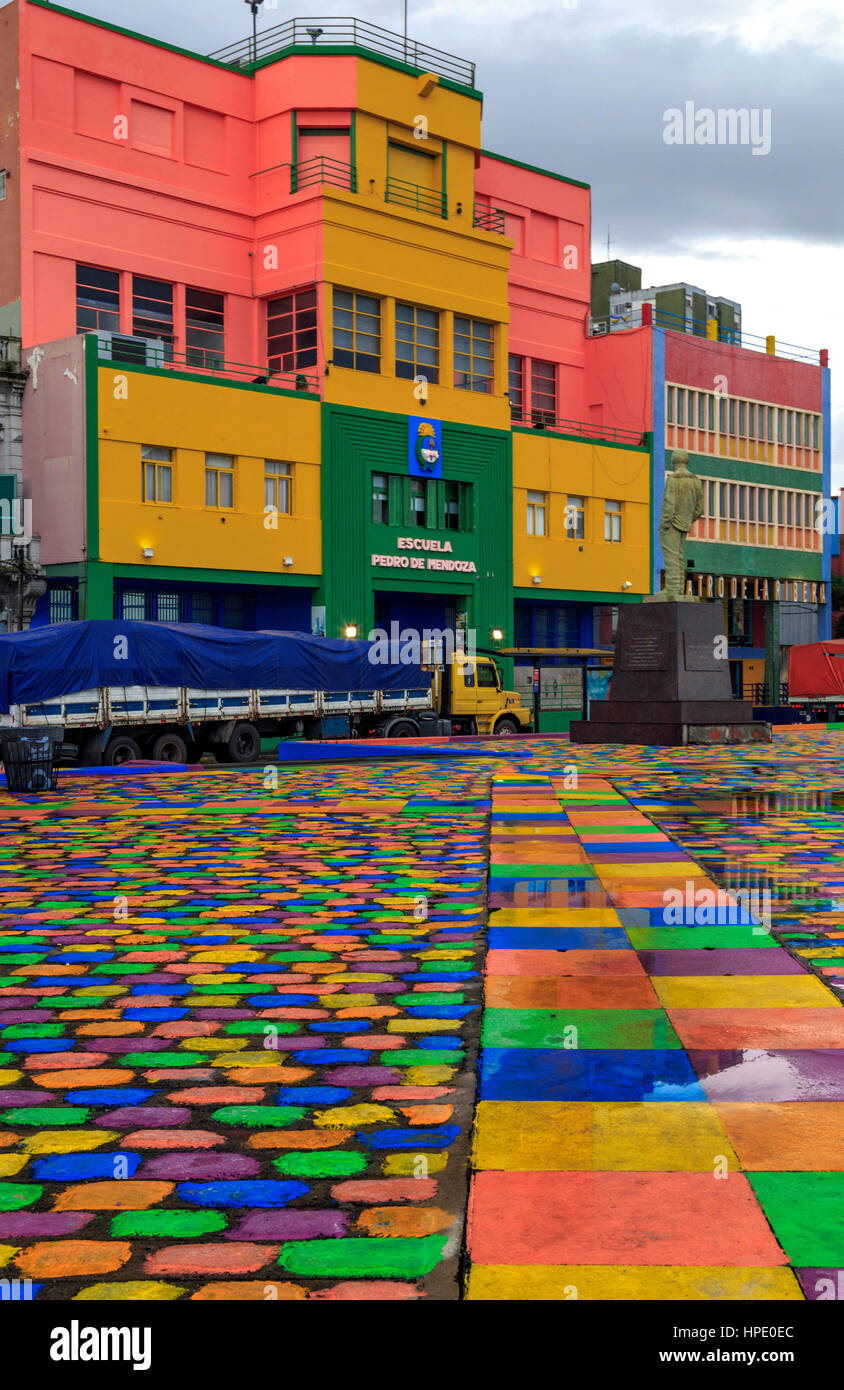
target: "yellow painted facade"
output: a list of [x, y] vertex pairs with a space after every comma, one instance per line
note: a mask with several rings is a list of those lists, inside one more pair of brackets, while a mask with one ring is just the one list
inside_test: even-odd
[[[650, 457], [648, 451], [556, 437], [543, 431], [529, 432], [513, 432], [514, 587], [532, 589], [539, 600], [544, 590], [644, 593], [650, 592]], [[567, 538], [565, 513], [569, 497], [584, 498], [584, 538]], [[621, 502], [621, 542], [616, 544], [605, 539], [605, 500]], [[544, 535], [528, 534], [528, 492], [545, 498]]]
[[[321, 570], [320, 469], [320, 404], [315, 399], [299, 399], [276, 392], [248, 390], [219, 382], [189, 382], [164, 373], [100, 367], [98, 372], [100, 560], [125, 564], [148, 563], [151, 572], [163, 567], [250, 571], [272, 574], [319, 574]], [[142, 490], [141, 445], [158, 446], [172, 450], [172, 502], [145, 502]], [[292, 463], [292, 517], [279, 516], [276, 530], [266, 525], [264, 481], [266, 459]], [[234, 456], [234, 492], [232, 508], [205, 506], [206, 453]], [[143, 562], [143, 549], [152, 549], [155, 556]], [[292, 566], [282, 564], [289, 555]]]

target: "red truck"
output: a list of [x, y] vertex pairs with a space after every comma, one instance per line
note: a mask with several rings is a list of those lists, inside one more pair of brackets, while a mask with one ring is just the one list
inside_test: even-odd
[[844, 720], [844, 639], [829, 639], [818, 642], [792, 646], [789, 653], [788, 702], [790, 706], [799, 708], [807, 722], [831, 722]]

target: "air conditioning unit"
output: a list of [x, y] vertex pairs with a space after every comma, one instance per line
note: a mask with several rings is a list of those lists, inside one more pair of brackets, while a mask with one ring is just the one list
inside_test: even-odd
[[592, 320], [592, 335], [596, 336], [605, 334], [609, 332], [610, 324], [605, 320]]
[[161, 338], [148, 338], [101, 330], [97, 335], [99, 342], [98, 354], [100, 359], [122, 364], [161, 367], [165, 366], [165, 345]]

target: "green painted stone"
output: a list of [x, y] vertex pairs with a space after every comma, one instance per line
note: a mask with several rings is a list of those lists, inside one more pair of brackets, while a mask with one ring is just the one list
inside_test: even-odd
[[110, 1235], [115, 1238], [192, 1238], [220, 1232], [227, 1228], [227, 1216], [220, 1212], [197, 1212], [186, 1210], [143, 1210], [120, 1212], [111, 1220]]
[[282, 962], [286, 963], [309, 962], [330, 961], [336, 958], [330, 952], [316, 951], [280, 951], [268, 957], [270, 962]]
[[16, 1126], [25, 1126], [35, 1128], [45, 1128], [59, 1126], [78, 1126], [86, 1123], [91, 1113], [89, 1107], [79, 1106], [35, 1106], [15, 1108], [0, 1112], [0, 1123]]
[[176, 1052], [168, 1052], [144, 1052], [127, 1054], [113, 1058], [116, 1063], [127, 1067], [148, 1069], [190, 1066], [203, 1064], [207, 1065], [207, 1059], [203, 1056], [194, 1055], [188, 1051]]
[[55, 1037], [62, 1037], [66, 1030], [67, 1025], [61, 1022], [46, 1022], [42, 1023], [10, 1025], [3, 1029], [0, 1035], [6, 1039], [31, 1039]]
[[385, 1066], [420, 1066], [443, 1065], [460, 1065], [464, 1059], [464, 1052], [455, 1050], [421, 1049], [410, 1049], [404, 1050], [398, 1049], [394, 1051], [380, 1053], [380, 1065]]
[[353, 1175], [365, 1171], [367, 1164], [366, 1156], [358, 1152], [336, 1151], [307, 1152], [292, 1151], [273, 1160], [273, 1166], [282, 1174], [299, 1177], [326, 1178]]
[[278, 1035], [288, 1035], [297, 1033], [301, 1027], [301, 1023], [296, 1020], [273, 1019], [264, 1021], [260, 1020], [241, 1020], [224, 1025], [222, 1032], [229, 1035], [240, 1036], [257, 1034], [258, 1035], [267, 1034], [269, 1029], [274, 1029]]
[[483, 1016], [482, 1043], [486, 1047], [560, 1049], [573, 1051], [581, 1049], [679, 1049], [681, 1045], [664, 1011], [660, 1009], [488, 1009]]
[[443, 1234], [423, 1237], [383, 1237], [320, 1239], [289, 1242], [282, 1245], [278, 1259], [279, 1265], [293, 1275], [318, 1278], [355, 1277], [366, 1278], [374, 1277], [415, 1279], [423, 1277], [432, 1271], [442, 1256], [447, 1237]]
[[19, 1210], [32, 1205], [40, 1199], [44, 1190], [42, 1185], [16, 1182], [0, 1181], [0, 1211], [10, 1212]]
[[303, 1118], [307, 1113], [305, 1108], [293, 1106], [248, 1104], [240, 1105], [235, 1104], [219, 1108], [213, 1112], [211, 1118], [219, 1123], [235, 1126], [272, 1128], [285, 1126]]
[[844, 1268], [844, 1172], [790, 1172], [749, 1172], [747, 1177], [778, 1240], [793, 1266]]
[[109, 997], [104, 995], [93, 994], [84, 996], [52, 996], [40, 998], [34, 1007], [59, 1008], [63, 1011], [72, 1008], [97, 1008], [103, 1006]]
[[425, 991], [417, 994], [411, 993], [393, 996], [392, 1003], [397, 1006], [421, 1007], [427, 1005], [436, 1006], [459, 1005], [464, 1003], [465, 996], [463, 992], [445, 993], [429, 992]]

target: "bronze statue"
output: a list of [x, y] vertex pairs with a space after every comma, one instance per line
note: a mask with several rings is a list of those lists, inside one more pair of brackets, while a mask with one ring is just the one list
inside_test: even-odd
[[702, 481], [688, 469], [688, 452], [675, 450], [672, 455], [673, 472], [666, 479], [659, 531], [664, 560], [665, 586], [660, 596], [669, 602], [684, 598], [684, 556], [686, 537], [694, 522], [704, 514], [704, 498]]

